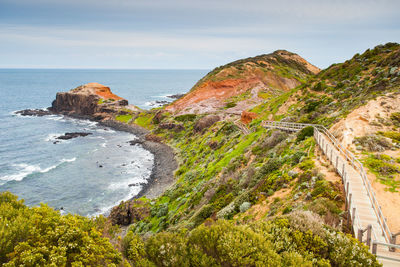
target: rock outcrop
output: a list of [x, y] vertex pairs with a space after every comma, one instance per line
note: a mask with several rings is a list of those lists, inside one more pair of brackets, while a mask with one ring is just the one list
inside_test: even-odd
[[257, 114], [252, 112], [244, 111], [243, 111], [241, 115], [241, 122], [245, 124], [249, 124], [251, 121], [257, 117]]
[[53, 102], [50, 110], [55, 113], [78, 117], [84, 117], [99, 120], [109, 119], [113, 115], [127, 113], [122, 109], [128, 109], [136, 111], [136, 107], [128, 105], [128, 101], [112, 93], [109, 87], [107, 87], [98, 83], [88, 83], [88, 84], [80, 86], [67, 92], [61, 92], [57, 93], [56, 98]]
[[25, 109], [27, 110], [23, 110], [15, 112], [15, 114], [18, 114], [22, 116], [35, 116], [40, 117], [50, 115], [54, 113], [47, 109]]
[[131, 201], [122, 202], [117, 206], [113, 207], [108, 218], [109, 218], [114, 226], [116, 224], [121, 225], [129, 225], [138, 221], [150, 215], [150, 209], [148, 204], [140, 200], [133, 200]]
[[67, 140], [79, 137], [84, 137], [92, 134], [93, 133], [77, 132], [74, 132], [70, 133], [66, 133], [63, 135], [57, 137], [56, 139], [63, 140]]
[[194, 131], [197, 132], [201, 132], [206, 129], [213, 125], [213, 124], [217, 122], [221, 119], [219, 116], [215, 115], [208, 115], [198, 120], [194, 126]]

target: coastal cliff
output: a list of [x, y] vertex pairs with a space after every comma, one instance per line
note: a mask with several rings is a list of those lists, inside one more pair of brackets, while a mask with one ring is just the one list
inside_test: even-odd
[[127, 100], [112, 93], [109, 87], [107, 87], [98, 83], [88, 83], [66, 92], [61, 92], [57, 93], [56, 98], [53, 102], [50, 110], [55, 113], [78, 117], [83, 117], [98, 120], [110, 119], [114, 116], [128, 113], [130, 111], [138, 111], [139, 109], [134, 106], [128, 104]]

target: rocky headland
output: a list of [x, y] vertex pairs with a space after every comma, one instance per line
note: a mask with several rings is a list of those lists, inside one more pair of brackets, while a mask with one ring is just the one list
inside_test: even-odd
[[[143, 196], [150, 198], [155, 198], [164, 192], [174, 181], [173, 173], [177, 166], [174, 150], [159, 140], [150, 137], [148, 130], [134, 123], [125, 123], [118, 120], [120, 116], [136, 116], [141, 110], [137, 107], [129, 104], [127, 100], [112, 93], [109, 87], [96, 83], [89, 83], [66, 92], [57, 92], [56, 99], [52, 102], [52, 106], [46, 109], [29, 109], [18, 111], [15, 113], [24, 116], [42, 116], [58, 114], [80, 119], [86, 119], [98, 122], [102, 125], [121, 131], [132, 133], [137, 137], [130, 145], [140, 145], [154, 155], [154, 163], [151, 175], [147, 184], [144, 184], [142, 190], [135, 198]], [[66, 140], [89, 135], [91, 133], [67, 133], [56, 138], [58, 140]], [[54, 141], [55, 144], [60, 141]]]

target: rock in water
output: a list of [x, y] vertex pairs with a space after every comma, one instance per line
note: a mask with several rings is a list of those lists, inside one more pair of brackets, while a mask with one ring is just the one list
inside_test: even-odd
[[77, 132], [73, 132], [71, 133], [66, 133], [63, 135], [56, 138], [56, 139], [63, 140], [68, 140], [73, 138], [82, 137], [93, 134], [91, 133]]
[[53, 114], [54, 113], [47, 109], [25, 109], [27, 110], [23, 110], [15, 112], [15, 114], [19, 114], [23, 116], [39, 116], [39, 117]]

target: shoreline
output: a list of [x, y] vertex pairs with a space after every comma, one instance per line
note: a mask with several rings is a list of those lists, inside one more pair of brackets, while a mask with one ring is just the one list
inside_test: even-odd
[[129, 124], [117, 121], [114, 119], [109, 119], [102, 121], [99, 120], [90, 115], [84, 115], [73, 113], [55, 112], [51, 107], [46, 110], [35, 110], [29, 109], [18, 111], [24, 116], [34, 116], [59, 115], [69, 117], [76, 119], [87, 120], [96, 122], [100, 125], [114, 129], [112, 130], [127, 132], [135, 135], [138, 139], [133, 139], [135, 144], [139, 144], [146, 150], [154, 155], [154, 161], [150, 176], [149, 177], [146, 184], [142, 184], [142, 188], [138, 194], [129, 198], [131, 200], [145, 196], [151, 199], [158, 197], [174, 184], [174, 172], [178, 167], [178, 163], [175, 157], [175, 151], [169, 146], [164, 143], [146, 140], [146, 135], [150, 133], [147, 129], [135, 124]]
[[[145, 149], [151, 152], [154, 156], [154, 161], [151, 173], [147, 183], [143, 185], [142, 190], [135, 196], [134, 196], [128, 200], [136, 199], [145, 196], [151, 199], [155, 198], [159, 196], [174, 183], [174, 172], [178, 167], [178, 163], [176, 159], [174, 150], [169, 146], [163, 143], [155, 142], [146, 140], [145, 137], [149, 132], [149, 131], [136, 124], [127, 124], [113, 120], [100, 121], [99, 124], [114, 129], [114, 130], [128, 132], [134, 134], [138, 139], [136, 144], [139, 144]], [[95, 121], [89, 118], [87, 118], [90, 120]]]

